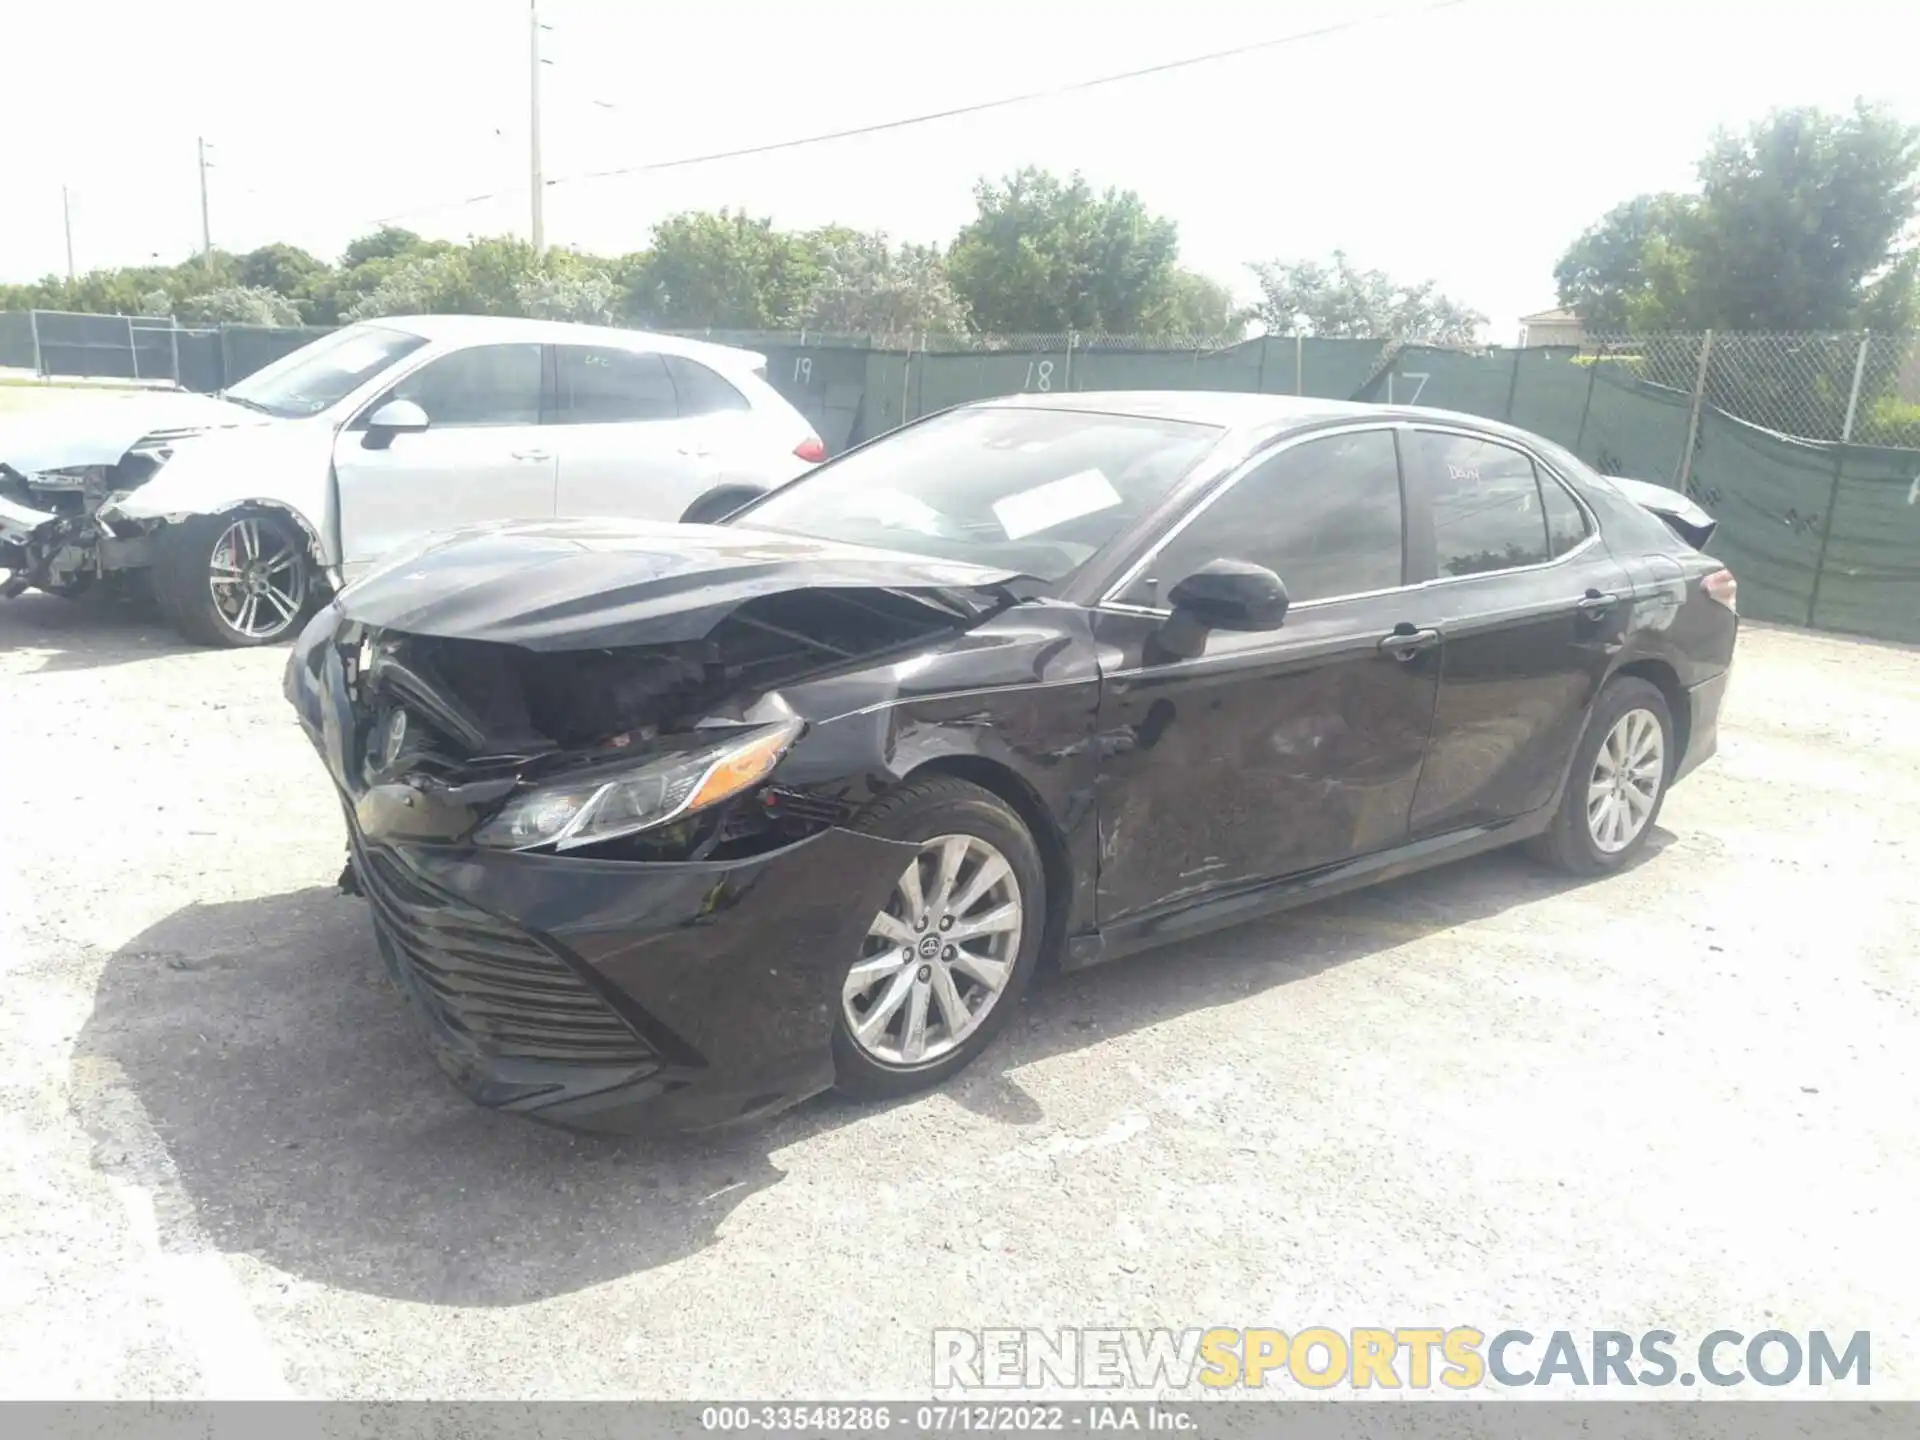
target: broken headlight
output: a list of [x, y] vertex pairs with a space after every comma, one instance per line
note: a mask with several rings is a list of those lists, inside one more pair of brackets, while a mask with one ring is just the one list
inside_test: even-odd
[[628, 770], [539, 786], [513, 798], [474, 834], [475, 843], [492, 848], [519, 850], [540, 847], [568, 850], [648, 830], [719, 803], [765, 781], [798, 736], [803, 725], [798, 719], [731, 735], [724, 741], [651, 759]]

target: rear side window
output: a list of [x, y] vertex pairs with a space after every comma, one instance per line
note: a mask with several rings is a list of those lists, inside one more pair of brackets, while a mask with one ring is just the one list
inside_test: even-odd
[[1128, 603], [1165, 609], [1168, 592], [1181, 580], [1214, 559], [1235, 559], [1264, 566], [1279, 575], [1293, 604], [1397, 588], [1403, 580], [1402, 496], [1396, 446], [1390, 430], [1369, 430], [1308, 441], [1291, 446], [1247, 472], [1166, 543], [1121, 598]]
[[1546, 474], [1539, 474], [1538, 481], [1542, 497], [1550, 552], [1555, 558], [1567, 553], [1585, 540], [1590, 532], [1586, 515], [1579, 505], [1560, 483]]
[[1418, 434], [1429, 482], [1438, 575], [1445, 576], [1477, 575], [1546, 562], [1551, 554], [1539, 482], [1530, 457], [1510, 446], [1469, 436], [1423, 431]]
[[683, 417], [750, 410], [749, 403], [739, 390], [711, 368], [681, 356], [667, 355], [662, 357], [678, 396], [679, 412]]
[[673, 382], [661, 355], [613, 348], [564, 345], [557, 347], [555, 422], [565, 424], [621, 423], [670, 419], [679, 415], [679, 404]]

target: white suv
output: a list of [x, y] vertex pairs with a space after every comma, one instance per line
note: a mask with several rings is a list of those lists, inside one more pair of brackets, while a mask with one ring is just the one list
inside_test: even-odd
[[826, 457], [811, 425], [766, 383], [764, 358], [752, 352], [636, 331], [506, 318], [426, 315], [349, 325], [281, 359], [213, 398], [162, 394], [58, 414], [62, 435], [39, 435], [17, 461], [0, 433], [0, 480], [47, 523], [16, 504], [0, 516], [8, 569], [56, 592], [113, 573], [151, 567], [154, 594], [188, 637], [220, 645], [259, 645], [285, 636], [323, 587], [340, 588], [384, 555], [442, 531], [509, 519], [613, 517], [678, 520], [702, 497], [742, 496], [786, 484]]

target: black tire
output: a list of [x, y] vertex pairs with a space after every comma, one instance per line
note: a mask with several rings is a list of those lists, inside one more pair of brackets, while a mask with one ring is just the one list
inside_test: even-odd
[[920, 843], [951, 834], [976, 838], [994, 847], [1007, 862], [1022, 911], [1021, 929], [1010, 972], [991, 1007], [957, 1045], [932, 1060], [916, 1064], [887, 1063], [869, 1053], [853, 1035], [842, 993], [845, 979], [858, 956], [837, 974], [832, 999], [836, 1017], [833, 1040], [837, 1088], [843, 1093], [865, 1099], [891, 1098], [937, 1086], [970, 1063], [989, 1046], [1016, 1009], [1037, 965], [1046, 926], [1046, 893], [1043, 863], [1033, 837], [1017, 813], [1002, 799], [981, 787], [956, 777], [936, 776], [903, 785], [879, 798], [853, 825], [856, 830], [894, 840]]
[[766, 493], [765, 489], [749, 484], [740, 483], [720, 485], [704, 493], [694, 500], [681, 515], [680, 524], [716, 524]]
[[[1548, 829], [1528, 843], [1528, 851], [1543, 862], [1577, 876], [1594, 876], [1615, 871], [1631, 861], [1644, 848], [1657, 822], [1678, 757], [1671, 714], [1663, 693], [1653, 684], [1635, 677], [1620, 677], [1608, 683], [1593, 708], [1567, 775], [1565, 793]], [[1635, 711], [1648, 712], [1658, 721], [1661, 749], [1657, 786], [1650, 810], [1637, 831], [1618, 849], [1605, 849], [1596, 839], [1588, 813], [1589, 789], [1602, 748], [1622, 718]]]
[[[255, 508], [189, 518], [181, 524], [168, 526], [158, 534], [151, 582], [155, 598], [168, 619], [187, 640], [212, 647], [245, 648], [284, 642], [296, 634], [317, 599], [318, 585], [306, 537], [290, 519], [273, 511]], [[284, 620], [275, 612], [272, 627], [245, 631], [215, 601], [210, 581], [216, 551], [231, 526], [243, 521], [255, 522], [266, 554], [273, 555], [282, 550], [292, 556], [291, 582], [283, 575], [275, 578], [296, 601], [292, 617]]]
[[48, 594], [72, 601], [76, 601], [87, 595], [94, 587], [96, 577], [93, 572], [81, 572], [65, 582], [48, 581], [39, 587]]
[[159, 608], [153, 584], [153, 574], [149, 569], [111, 571], [106, 578], [106, 592], [113, 601], [144, 617], [151, 617]]

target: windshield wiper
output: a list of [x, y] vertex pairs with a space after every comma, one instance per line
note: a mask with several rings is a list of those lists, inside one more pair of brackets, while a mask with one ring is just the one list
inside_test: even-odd
[[253, 411], [278, 418], [278, 412], [259, 402], [223, 391], [218, 393], [218, 398], [243, 407]]

